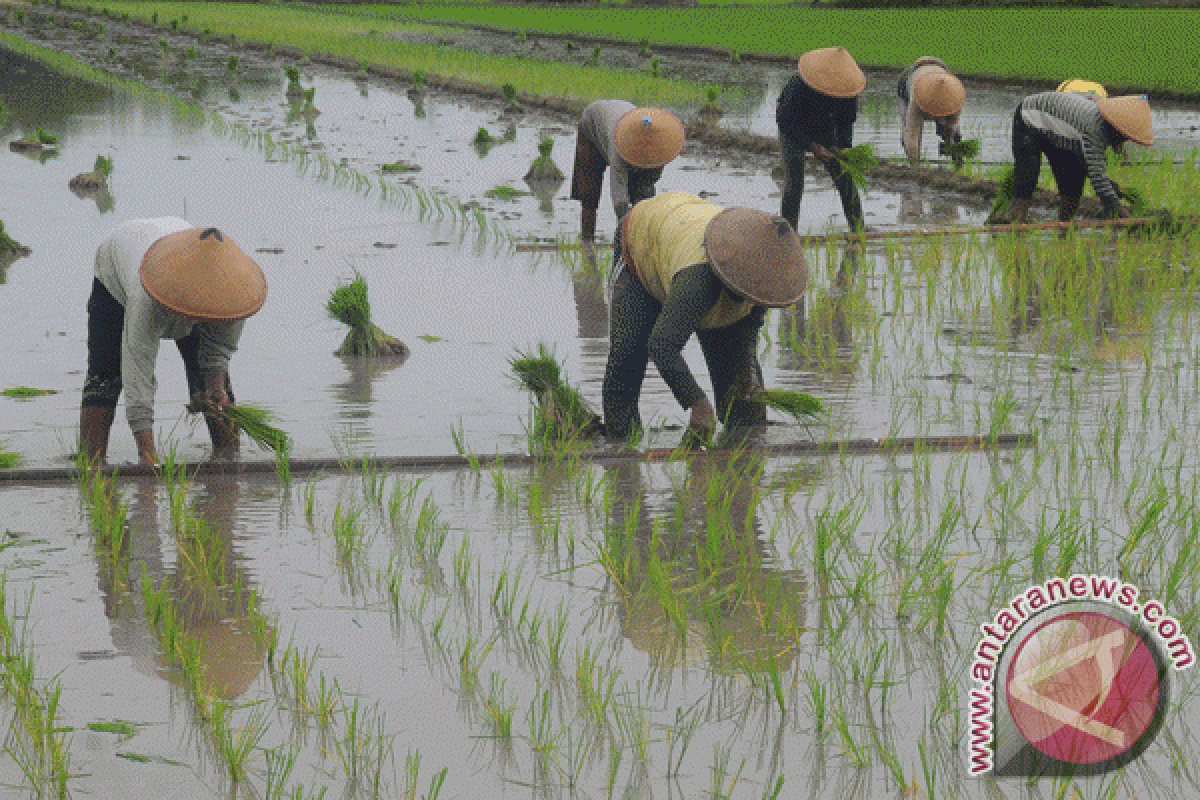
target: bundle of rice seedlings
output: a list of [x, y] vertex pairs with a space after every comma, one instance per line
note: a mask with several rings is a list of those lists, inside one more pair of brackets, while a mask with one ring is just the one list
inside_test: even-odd
[[242, 405], [229, 405], [215, 412], [206, 403], [191, 403], [186, 408], [193, 413], [211, 413], [218, 417], [232, 422], [238, 430], [246, 433], [260, 448], [271, 451], [282, 456], [287, 454], [291, 447], [291, 437], [273, 424], [274, 417], [268, 410], [252, 406]]
[[554, 141], [551, 137], [544, 137], [538, 144], [539, 156], [534, 161], [524, 177], [525, 181], [560, 181], [564, 179], [564, 175], [551, 157]]
[[961, 165], [965, 160], [978, 158], [981, 152], [981, 141], [978, 139], [971, 139], [957, 141], [945, 146], [944, 151], [957, 165]]
[[18, 253], [28, 254], [28, 249], [13, 239], [5, 233], [3, 221], [0, 221], [0, 255], [4, 255]]
[[985, 222], [986, 225], [1005, 224], [1009, 221], [1010, 210], [1015, 191], [1015, 167], [1008, 167], [1000, 179], [997, 194], [994, 200], [992, 208]]
[[294, 66], [288, 66], [284, 69], [288, 82], [285, 92], [285, 95], [289, 100], [298, 101], [304, 97], [304, 89], [300, 82], [300, 76], [298, 68]]
[[77, 190], [96, 190], [104, 187], [112, 170], [112, 160], [102, 155], [98, 155], [92, 172], [79, 174], [69, 181], [69, 188]]
[[386, 333], [371, 323], [367, 284], [362, 276], [356, 272], [354, 280], [335, 288], [325, 308], [330, 316], [350, 328], [340, 347], [334, 353], [339, 356], [408, 356], [409, 348], [398, 339]]
[[878, 165], [878, 160], [874, 152], [873, 146], [868, 143], [859, 145], [841, 150], [838, 159], [844, 170], [850, 177], [854, 184], [865, 191], [866, 187], [865, 172]]
[[1127, 201], [1131, 213], [1135, 216], [1140, 216], [1144, 214], [1148, 211], [1145, 197], [1143, 192], [1137, 188], [1117, 186], [1114, 181], [1114, 187], [1121, 198]]
[[47, 131], [43, 128], [38, 128], [35, 134], [35, 139], [41, 144], [50, 147], [57, 145], [58, 141], [58, 136]]
[[20, 458], [19, 454], [12, 453], [0, 448], [0, 469], [6, 469], [14, 467], [19, 462]]
[[812, 421], [825, 411], [824, 405], [819, 399], [806, 393], [790, 390], [764, 389], [755, 393], [755, 398], [764, 403], [769, 407], [791, 416], [799, 422], [806, 423]]
[[519, 352], [510, 361], [510, 366], [520, 385], [534, 396], [537, 406], [533, 433], [540, 439], [561, 442], [603, 433], [603, 421], [579, 391], [569, 385], [562, 377], [560, 365], [544, 345], [540, 344], [536, 355]]

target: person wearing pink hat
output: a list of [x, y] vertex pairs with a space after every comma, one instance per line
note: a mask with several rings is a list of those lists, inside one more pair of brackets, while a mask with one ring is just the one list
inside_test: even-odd
[[583, 110], [579, 123], [570, 197], [581, 202], [581, 236], [586, 241], [594, 240], [597, 216], [605, 170], [609, 171], [610, 191], [614, 212], [618, 221], [640, 200], [653, 196], [664, 165], [679, 155], [684, 138], [684, 127], [671, 112], [656, 108], [637, 108], [627, 101], [612, 99], [596, 100]]
[[[628, 439], [640, 433], [639, 397], [647, 366], [652, 360], [678, 403], [690, 412], [688, 429], [705, 441], [714, 431], [718, 420], [729, 429], [766, 423], [766, 406], [751, 395], [763, 385], [757, 345], [767, 308], [791, 305], [804, 294], [808, 274], [799, 240], [792, 226], [780, 217], [748, 208], [725, 208], [686, 192], [670, 191], [636, 204], [622, 222], [611, 309], [610, 349], [602, 388], [605, 434], [611, 438]], [[715, 392], [711, 403], [686, 364], [681, 352], [694, 333], [699, 341]]]
[[840, 150], [853, 146], [853, 127], [857, 114], [857, 98], [866, 86], [865, 75], [844, 47], [829, 47], [810, 51], [799, 57], [797, 74], [791, 77], [781, 92], [777, 102], [776, 116], [784, 167], [784, 185], [780, 214], [796, 229], [804, 188], [804, 155], [810, 151], [823, 164], [839, 193], [847, 222], [852, 230], [862, 230], [863, 214], [858, 190], [839, 159]]
[[[174, 339], [184, 363], [191, 398], [217, 410], [234, 401], [227, 365], [238, 344], [245, 319], [258, 311], [266, 300], [266, 283], [261, 268], [226, 235], [215, 228], [198, 229], [178, 217], [130, 220], [116, 227], [97, 249], [92, 290], [88, 303], [88, 360], [80, 413], [80, 452], [93, 463], [104, 463], [117, 400], [124, 389], [127, 417], [142, 465], [158, 463], [153, 434], [156, 359], [161, 339]], [[206, 420], [216, 455], [229, 455], [239, 445], [236, 429], [227, 421], [206, 413]]]
[[[959, 79], [949, 72], [942, 61], [933, 57], [922, 57], [904, 70], [899, 77], [897, 92], [899, 98], [903, 148], [910, 164], [914, 166], [919, 165], [922, 134], [925, 122], [932, 121], [940, 138], [939, 153], [945, 153], [949, 145], [960, 142], [962, 138], [959, 126], [960, 114], [966, 92]], [[962, 167], [962, 157], [955, 155], [954, 159], [956, 167]]]
[[1107, 175], [1106, 148], [1118, 149], [1126, 140], [1147, 146], [1153, 143], [1152, 121], [1149, 104], [1143, 95], [1112, 98], [1094, 98], [1079, 94], [1054, 91], [1027, 96], [1018, 105], [1013, 117], [1012, 146], [1014, 161], [1014, 188], [1009, 220], [1014, 223], [1025, 223], [1032, 196], [1037, 184], [1043, 154], [1049, 162], [1060, 194], [1059, 221], [1070, 221], [1077, 212], [1085, 180], [1089, 182], [1109, 216], [1130, 217], [1130, 212], [1120, 202], [1121, 192]]

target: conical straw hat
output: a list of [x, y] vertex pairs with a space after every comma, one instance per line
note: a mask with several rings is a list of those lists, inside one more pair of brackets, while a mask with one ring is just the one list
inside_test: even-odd
[[1095, 98], [1107, 98], [1107, 92], [1101, 84], [1090, 81], [1078, 79], [1068, 79], [1059, 84], [1056, 91], [1063, 93], [1070, 93], [1086, 95]]
[[710, 264], [726, 286], [754, 302], [770, 307], [783, 307], [791, 304], [803, 295], [807, 281], [807, 269], [798, 237], [789, 224], [781, 217], [748, 208], [731, 208], [718, 213], [705, 228], [705, 246]]
[[860, 94], [866, 86], [866, 77], [846, 48], [840, 46], [812, 50], [803, 54], [798, 61], [798, 69], [805, 83], [817, 91], [828, 96], [840, 98], [854, 97]]
[[615, 143], [620, 157], [633, 166], [641, 168], [654, 168], [663, 166], [679, 154], [684, 138], [684, 127], [674, 115], [662, 109], [649, 107], [633, 109], [622, 116], [618, 122], [615, 135]]
[[267, 288], [264, 275], [259, 266], [228, 237], [215, 228], [200, 229], [196, 228], [165, 236], [154, 243], [143, 257], [140, 273], [143, 286], [152, 298], [167, 309], [186, 318], [205, 321], [233, 321], [246, 318], [258, 311], [265, 301]]
[[1152, 118], [1149, 103], [1144, 95], [1132, 95], [1113, 98], [1101, 98], [1097, 100], [1098, 109], [1107, 121], [1122, 134], [1132, 141], [1145, 146], [1153, 144]]
[[961, 110], [965, 97], [964, 87], [957, 77], [947, 71], [939, 69], [927, 68], [918, 77], [913, 88], [913, 93], [916, 104], [925, 113], [934, 117], [943, 117], [955, 114]]

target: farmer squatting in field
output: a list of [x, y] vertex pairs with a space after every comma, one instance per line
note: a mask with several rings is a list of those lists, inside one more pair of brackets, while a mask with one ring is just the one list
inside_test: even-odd
[[[263, 270], [228, 237], [215, 228], [197, 229], [178, 217], [130, 220], [115, 228], [96, 250], [94, 282], [88, 304], [88, 363], [80, 414], [80, 451], [93, 462], [104, 462], [118, 397], [125, 388], [127, 415], [142, 465], [158, 463], [153, 437], [154, 374], [160, 339], [174, 339], [184, 363], [192, 402], [203, 400], [210, 409], [222, 409], [234, 400], [227, 366], [241, 336], [244, 320], [261, 309], [267, 293]], [[215, 454], [229, 454], [238, 447], [238, 435], [233, 423], [205, 414]]]
[[618, 223], [637, 201], [654, 196], [656, 184], [662, 173], [662, 167], [679, 155], [684, 137], [684, 127], [671, 112], [656, 108], [637, 108], [622, 99], [596, 100], [584, 109], [579, 122], [570, 198], [581, 201], [581, 236], [586, 241], [594, 240], [597, 214], [605, 171], [610, 171], [610, 194]]
[[[602, 391], [606, 435], [626, 439], [641, 430], [638, 402], [648, 362], [652, 359], [679, 404], [690, 411], [689, 432], [706, 441], [715, 429], [718, 418], [729, 428], [766, 422], [765, 404], [750, 397], [763, 383], [757, 352], [758, 337], [768, 308], [791, 305], [805, 293], [807, 270], [796, 231], [783, 218], [747, 208], [725, 209], [689, 193], [672, 191], [638, 203], [623, 220], [611, 308], [610, 347]], [[694, 332], [698, 338], [713, 382], [715, 408], [688, 368], [681, 351]]]

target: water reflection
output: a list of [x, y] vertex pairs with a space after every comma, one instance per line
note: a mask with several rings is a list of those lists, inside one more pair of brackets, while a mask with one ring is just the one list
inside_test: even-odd
[[69, 186], [70, 192], [80, 199], [90, 199], [94, 201], [98, 210], [101, 214], [113, 212], [115, 205], [115, 199], [107, 185], [100, 186]]
[[[166, 497], [167, 508], [160, 508], [162, 482], [158, 477], [127, 478], [134, 491], [129, 511], [125, 554], [114, 559], [99, 543], [96, 548], [98, 581], [114, 647], [131, 658], [137, 670], [159, 676], [177, 686], [189, 687], [182, 670], [163, 649], [153, 619], [149, 619], [145, 588], [136, 586], [138, 568], [145, 570], [141, 577], [171, 596], [180, 640], [174, 647], [176, 654], [193, 647], [202, 670], [201, 687], [227, 702], [244, 694], [262, 670], [269, 620], [259, 611], [244, 559], [232, 540], [242, 484], [234, 477], [217, 475], [195, 477], [190, 510]], [[164, 537], [192, 539], [177, 549], [171, 560], [164, 555]], [[207, 564], [198, 555], [202, 538], [210, 536], [212, 541], [203, 547]], [[196, 523], [180, 522], [190, 512]], [[162, 524], [165, 515], [170, 525]]]
[[664, 514], [652, 514], [650, 493], [644, 484], [641, 464], [627, 462], [606, 468], [613, 493], [611, 520], [602, 557], [619, 586], [618, 618], [624, 634], [635, 648], [648, 654], [656, 666], [702, 665], [721, 670], [777, 671], [789, 668], [796, 653], [798, 633], [804, 628], [807, 581], [802, 572], [773, 568], [758, 513], [759, 485], [766, 457], [747, 449], [690, 460], [683, 482], [675, 488], [671, 508]]
[[404, 364], [408, 355], [390, 357], [355, 357], [345, 356], [339, 357], [348, 374], [347, 379], [333, 386], [334, 395], [338, 398], [339, 414], [342, 418], [360, 420], [372, 417], [374, 405], [374, 384], [380, 377]]
[[777, 368], [791, 372], [815, 372], [831, 377], [851, 377], [857, 369], [863, 347], [857, 340], [863, 339], [861, 332], [870, 320], [870, 309], [863, 289], [857, 281], [862, 253], [860, 244], [849, 244], [837, 251], [832, 248], [825, 249], [826, 257], [839, 259], [832, 285], [827, 289], [810, 291], [792, 306], [779, 311]]

